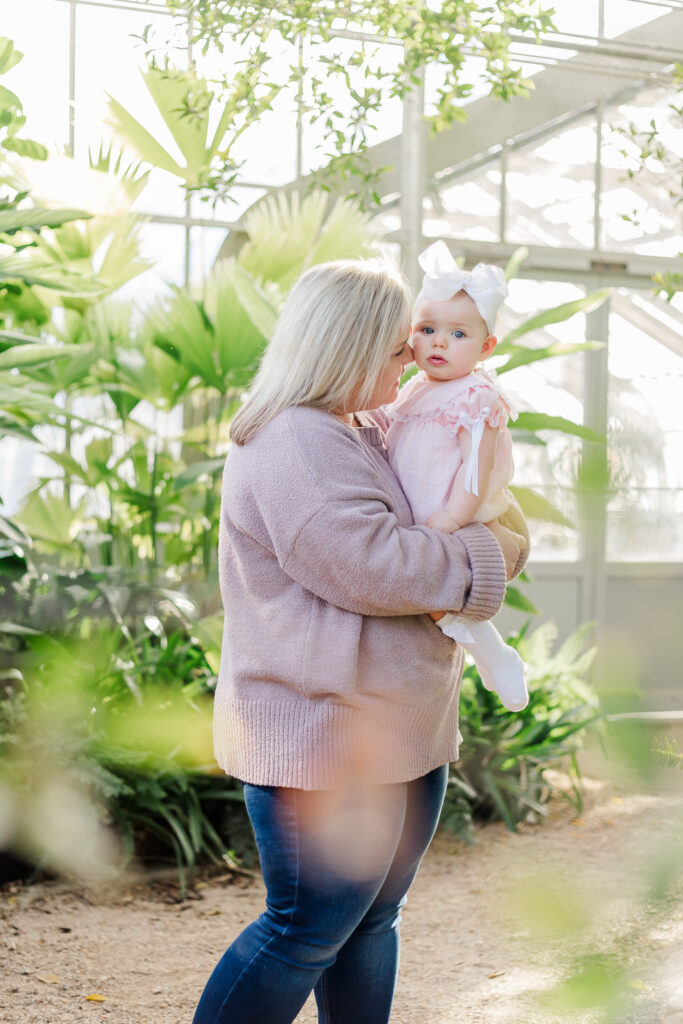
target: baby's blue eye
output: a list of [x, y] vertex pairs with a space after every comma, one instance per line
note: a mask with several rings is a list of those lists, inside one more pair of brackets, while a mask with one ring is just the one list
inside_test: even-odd
[[428, 327], [423, 328], [423, 333], [427, 334], [431, 334], [435, 332], [433, 328], [428, 326]]
[[458, 339], [464, 338], [465, 334], [462, 330], [456, 330], [452, 332], [454, 336]]

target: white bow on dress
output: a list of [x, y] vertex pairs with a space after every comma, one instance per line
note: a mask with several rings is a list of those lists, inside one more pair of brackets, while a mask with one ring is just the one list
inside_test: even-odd
[[445, 243], [441, 239], [431, 245], [419, 256], [418, 261], [425, 274], [420, 296], [431, 301], [446, 301], [462, 289], [472, 298], [490, 333], [494, 333], [496, 316], [500, 306], [508, 294], [504, 271], [497, 266], [479, 263], [470, 272], [464, 271], [458, 267]]

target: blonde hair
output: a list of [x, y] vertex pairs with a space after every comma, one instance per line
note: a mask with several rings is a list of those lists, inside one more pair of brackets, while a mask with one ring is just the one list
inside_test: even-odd
[[314, 266], [301, 276], [288, 296], [273, 336], [264, 354], [248, 399], [233, 421], [229, 435], [235, 443], [242, 445], [279, 412], [291, 406], [312, 406], [335, 413], [365, 408], [397, 342], [397, 337], [404, 323], [407, 337], [410, 314], [408, 286], [400, 271], [390, 263], [378, 260], [342, 260]]

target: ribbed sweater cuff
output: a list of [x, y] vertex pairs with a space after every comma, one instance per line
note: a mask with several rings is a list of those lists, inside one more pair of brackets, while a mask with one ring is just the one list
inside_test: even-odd
[[457, 532], [465, 547], [469, 557], [472, 573], [472, 581], [469, 596], [460, 614], [479, 621], [489, 619], [498, 612], [504, 600], [506, 585], [505, 565], [500, 546], [490, 530], [482, 524], [469, 524]]

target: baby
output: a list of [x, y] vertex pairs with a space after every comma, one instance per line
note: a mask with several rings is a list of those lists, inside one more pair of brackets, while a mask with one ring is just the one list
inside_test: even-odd
[[[498, 344], [494, 333], [497, 310], [507, 294], [504, 272], [498, 267], [479, 264], [469, 273], [459, 270], [443, 240], [432, 244], [418, 259], [426, 275], [414, 309], [411, 344], [420, 372], [405, 385], [394, 404], [387, 409], [390, 423], [386, 441], [391, 464], [410, 503], [416, 522], [450, 533], [471, 522], [487, 522], [504, 514], [510, 502], [506, 489], [513, 472], [511, 436], [506, 424], [515, 414], [492, 377], [479, 366]], [[517, 712], [528, 704], [523, 662], [515, 650], [507, 645], [491, 621], [479, 622], [448, 613], [437, 622], [445, 634], [461, 643], [473, 656], [484, 687], [497, 692], [504, 706]]]

